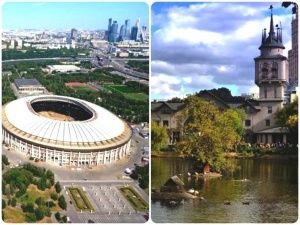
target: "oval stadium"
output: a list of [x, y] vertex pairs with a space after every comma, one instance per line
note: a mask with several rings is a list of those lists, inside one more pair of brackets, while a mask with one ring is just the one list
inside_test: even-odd
[[44, 95], [40, 96], [33, 96], [17, 99], [2, 106], [2, 133], [3, 141], [12, 149], [20, 152], [26, 156], [46, 162], [62, 166], [79, 166], [84, 165], [93, 166], [111, 163], [117, 161], [127, 155], [129, 156], [132, 133], [130, 127], [122, 120], [107, 110], [95, 104], [79, 99], [64, 96], [50, 95]]

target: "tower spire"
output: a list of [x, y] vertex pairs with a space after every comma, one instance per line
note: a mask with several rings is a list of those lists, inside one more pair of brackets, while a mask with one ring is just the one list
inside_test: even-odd
[[273, 16], [272, 11], [273, 7], [271, 4], [269, 9], [271, 10], [271, 15], [270, 28], [269, 37], [270, 35], [270, 40], [272, 43], [272, 40], [275, 34], [273, 22]]

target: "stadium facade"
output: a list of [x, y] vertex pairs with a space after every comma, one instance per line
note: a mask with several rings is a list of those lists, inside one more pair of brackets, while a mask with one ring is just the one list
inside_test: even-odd
[[12, 150], [18, 151], [28, 157], [34, 158], [46, 162], [62, 166], [78, 166], [85, 165], [90, 166], [113, 163], [130, 154], [130, 148], [132, 132], [128, 125], [118, 117], [107, 110], [95, 104], [79, 99], [69, 97], [53, 95], [42, 95], [22, 98], [8, 103], [2, 106], [2, 137], [4, 142]]

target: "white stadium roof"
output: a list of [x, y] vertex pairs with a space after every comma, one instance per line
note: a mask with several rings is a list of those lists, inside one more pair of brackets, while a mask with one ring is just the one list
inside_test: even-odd
[[[62, 96], [48, 95], [46, 96], [32, 96], [19, 99], [11, 102], [4, 106], [5, 110], [3, 113], [3, 126], [7, 128], [8, 131], [26, 140], [44, 145], [48, 144], [53, 147], [58, 147], [64, 149], [102, 149], [108, 147], [114, 147], [122, 144], [131, 138], [131, 132], [129, 127], [120, 119], [118, 117], [107, 110], [95, 104], [79, 99]], [[31, 107], [30, 102], [35, 101], [40, 99], [47, 101], [47, 100], [70, 101], [80, 104], [87, 108], [93, 112], [93, 118], [83, 121], [62, 121], [44, 117], [36, 113]]]

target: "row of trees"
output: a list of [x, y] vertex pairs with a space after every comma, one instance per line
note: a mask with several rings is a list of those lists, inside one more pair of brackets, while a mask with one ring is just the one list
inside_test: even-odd
[[45, 49], [38, 49], [32, 48], [28, 47], [30, 48], [25, 48], [21, 50], [13, 49], [6, 49], [2, 50], [2, 60], [21, 59], [43, 58], [64, 57], [68, 57], [77, 56], [79, 52], [80, 53], [84, 53], [87, 57], [89, 55], [89, 51], [91, 51], [87, 49], [75, 48], [66, 49], [68, 48], [53, 49], [49, 49], [43, 50]]
[[143, 61], [129, 60], [127, 63], [127, 64], [130, 68], [139, 72], [147, 73], [148, 75], [149, 71], [149, 61]]

